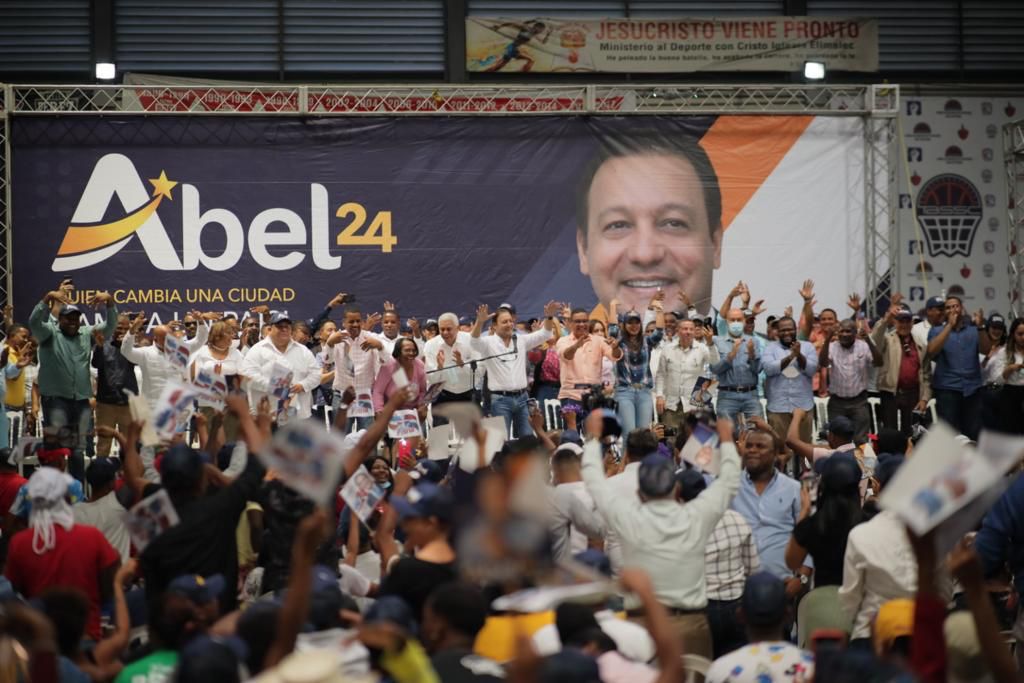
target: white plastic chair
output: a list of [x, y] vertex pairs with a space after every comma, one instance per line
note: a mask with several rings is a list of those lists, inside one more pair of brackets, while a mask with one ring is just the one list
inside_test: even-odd
[[867, 401], [872, 424], [873, 433], [877, 434], [879, 428], [878, 411], [880, 411], [880, 397], [868, 397]]
[[682, 654], [682, 663], [685, 683], [697, 683], [698, 680], [703, 680], [712, 663], [711, 660], [699, 655], [691, 654]]
[[8, 442], [7, 447], [13, 448], [20, 438], [20, 434], [22, 422], [22, 414], [18, 411], [7, 411], [6, 415], [8, 422]]
[[767, 421], [767, 398], [760, 398], [759, 401], [761, 405], [761, 417]]
[[931, 413], [932, 420], [932, 424], [936, 424], [938, 422], [938, 418], [936, 404], [936, 400], [933, 398], [929, 400], [929, 401], [926, 407]]
[[814, 396], [814, 404], [813, 429], [815, 437], [828, 420], [827, 415], [828, 398], [824, 397]]
[[545, 429], [548, 431], [560, 430], [564, 429], [564, 423], [562, 415], [562, 409], [561, 402], [557, 399], [544, 399]]
[[333, 409], [331, 405], [324, 405], [324, 415], [325, 427], [329, 430], [331, 430], [334, 417], [334, 413]]

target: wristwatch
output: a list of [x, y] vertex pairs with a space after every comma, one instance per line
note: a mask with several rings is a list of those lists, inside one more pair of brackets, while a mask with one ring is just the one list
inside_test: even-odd
[[809, 585], [810, 579], [808, 575], [801, 573], [797, 573], [796, 575], [799, 579], [802, 586], [806, 586]]

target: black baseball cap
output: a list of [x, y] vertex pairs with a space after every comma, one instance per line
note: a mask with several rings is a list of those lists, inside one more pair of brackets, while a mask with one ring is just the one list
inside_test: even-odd
[[900, 304], [899, 309], [896, 314], [894, 318], [901, 320], [912, 320], [914, 316], [912, 310], [905, 304]]
[[94, 488], [104, 486], [113, 482], [120, 468], [120, 462], [116, 459], [108, 457], [95, 457], [86, 470], [86, 480], [90, 486]]
[[204, 460], [200, 452], [183, 444], [174, 444], [161, 458], [159, 470], [163, 484], [169, 489], [182, 490], [195, 486], [199, 481], [202, 475]]
[[945, 299], [941, 297], [936, 296], [928, 299], [925, 306], [926, 310], [932, 308], [940, 308], [944, 309], [945, 305]]
[[72, 304], [65, 304], [60, 307], [59, 312], [59, 316], [73, 315], [76, 314], [80, 315], [82, 313], [81, 309], [77, 306]]
[[634, 310], [630, 310], [624, 315], [623, 319], [626, 323], [631, 320], [638, 320], [638, 321], [642, 320], [642, 316], [638, 311]]
[[998, 313], [993, 313], [988, 317], [987, 322], [987, 327], [997, 327], [1005, 329], [1006, 325], [1005, 317]]
[[765, 571], [761, 571], [751, 576], [747, 579], [742, 597], [742, 603], [747, 623], [756, 626], [770, 626], [780, 623], [785, 616], [787, 601], [784, 582], [779, 578]]

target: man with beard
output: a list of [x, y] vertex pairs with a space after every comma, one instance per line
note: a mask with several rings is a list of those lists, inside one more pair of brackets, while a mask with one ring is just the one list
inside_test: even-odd
[[[767, 411], [768, 423], [776, 434], [782, 435], [788, 433], [793, 410], [799, 408], [807, 412], [800, 424], [801, 440], [811, 442], [811, 412], [814, 406], [812, 380], [818, 368], [818, 357], [811, 342], [797, 340], [797, 326], [792, 317], [783, 317], [777, 320], [778, 339], [767, 344], [762, 357], [762, 364], [766, 377]], [[794, 471], [799, 472], [799, 462]]]

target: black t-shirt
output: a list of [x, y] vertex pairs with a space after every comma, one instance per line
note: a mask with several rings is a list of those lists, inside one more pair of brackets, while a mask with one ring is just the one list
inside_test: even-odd
[[817, 513], [807, 517], [796, 525], [793, 532], [794, 539], [808, 551], [814, 562], [814, 586], [818, 587], [830, 585], [842, 585], [843, 579], [843, 564], [848, 534], [841, 534], [833, 532], [819, 533], [816, 522]]
[[446, 683], [494, 683], [505, 680], [505, 673], [503, 667], [493, 660], [479, 656], [467, 649], [452, 649], [436, 653], [432, 658], [431, 662], [440, 680]]
[[395, 564], [390, 574], [385, 577], [379, 589], [379, 595], [394, 595], [403, 599], [413, 610], [418, 621], [422, 622], [422, 613], [424, 604], [429, 594], [438, 586], [453, 581], [458, 577], [455, 563], [437, 563], [424, 561], [413, 557], [404, 557]]
[[[257, 498], [264, 511], [264, 530], [260, 555], [260, 565], [264, 567], [262, 590], [268, 592], [280, 590], [286, 586], [290, 570], [292, 548], [299, 524], [303, 518], [315, 511], [315, 504], [276, 478], [263, 484]], [[331, 567], [337, 567], [339, 556], [332, 537], [317, 549], [315, 562]]]
[[197, 574], [204, 577], [222, 573], [227, 587], [220, 599], [222, 614], [234, 610], [237, 603], [238, 562], [236, 536], [236, 528], [247, 501], [255, 498], [266, 470], [255, 456], [249, 456], [245, 470], [230, 485], [212, 494], [197, 499], [175, 502], [180, 523], [164, 532], [150, 543], [141, 554], [139, 559], [145, 582], [146, 597], [151, 601], [158, 597], [173, 579], [184, 574]]

